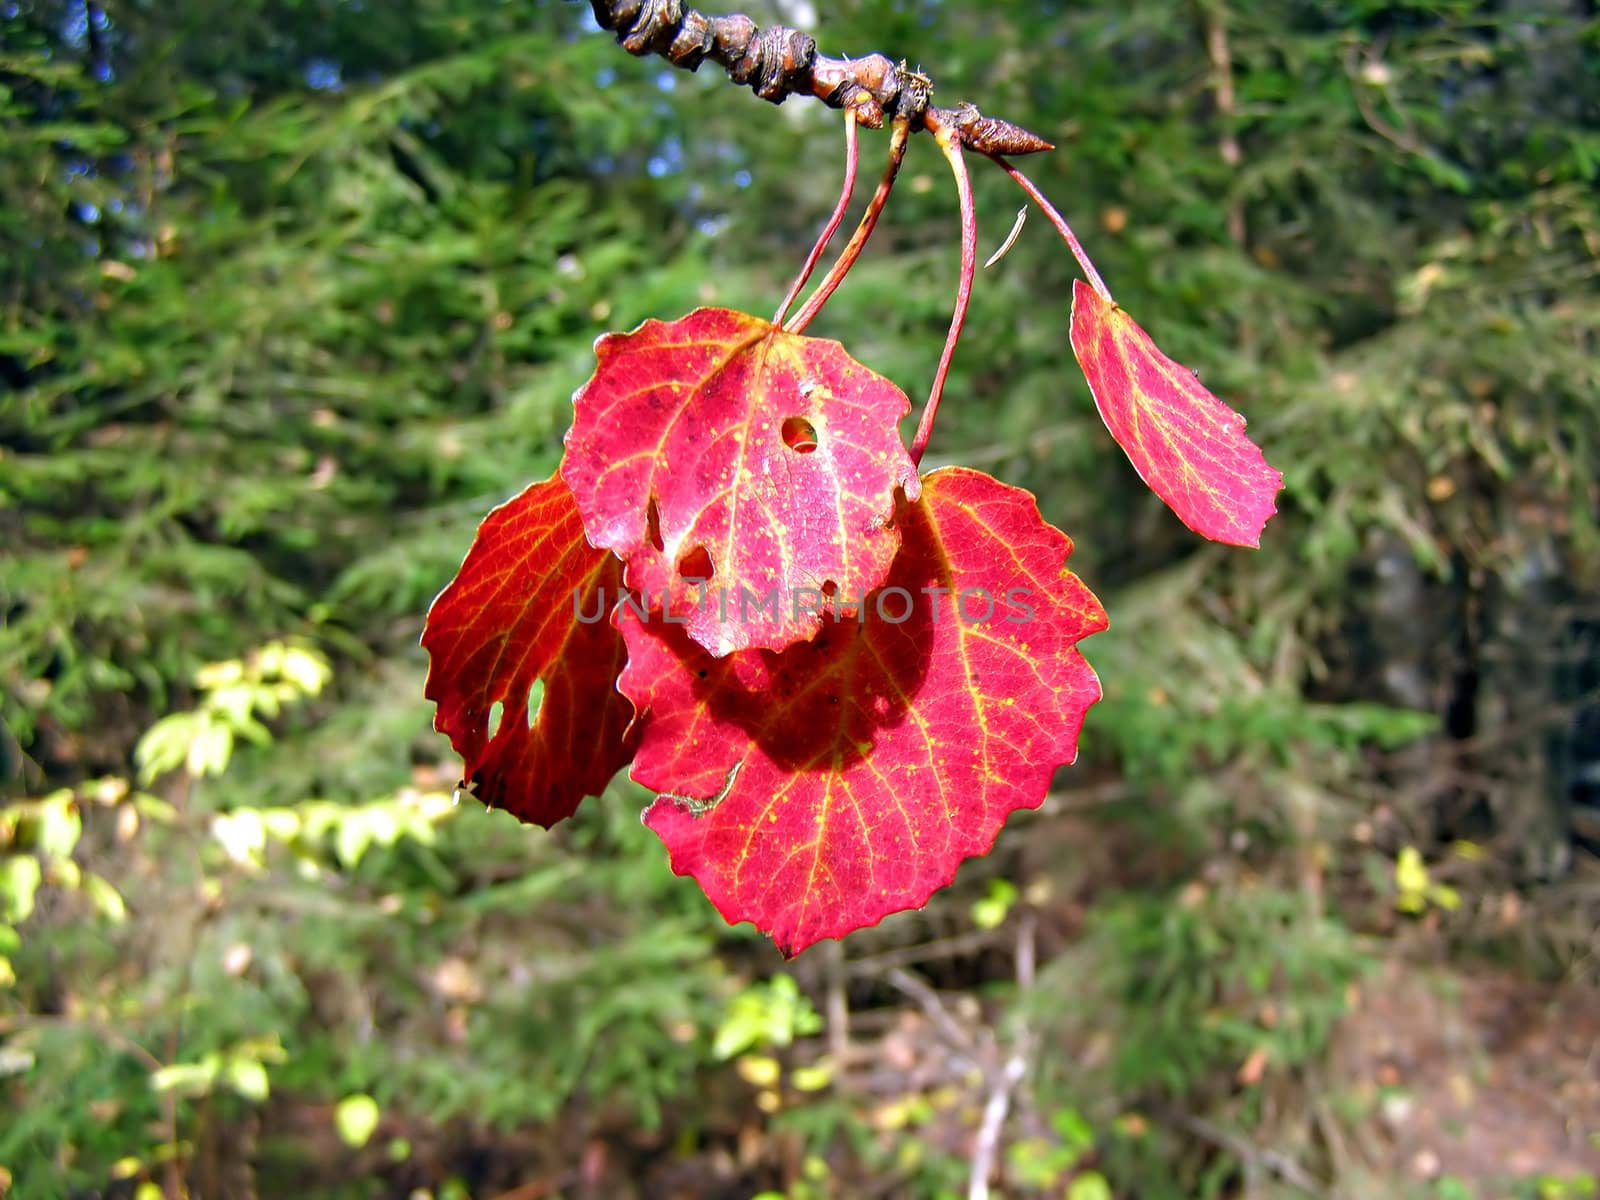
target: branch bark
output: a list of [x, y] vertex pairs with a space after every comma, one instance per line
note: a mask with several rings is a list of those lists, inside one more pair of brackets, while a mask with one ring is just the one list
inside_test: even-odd
[[[1212, 68], [1212, 81], [1218, 118], [1222, 126], [1218, 146], [1220, 157], [1228, 167], [1237, 168], [1242, 161], [1242, 152], [1237, 133], [1237, 101], [1228, 28], [1228, 14], [1224, 0], [1215, 0], [1202, 6], [1206, 25], [1207, 52]], [[1247, 235], [1242, 197], [1235, 195], [1230, 202], [1227, 220], [1228, 231], [1235, 244], [1242, 246], [1246, 243]]]
[[634, 56], [660, 55], [679, 68], [695, 71], [707, 58], [721, 66], [736, 84], [751, 87], [757, 96], [776, 104], [793, 95], [809, 95], [836, 109], [852, 109], [860, 123], [880, 129], [887, 120], [905, 119], [912, 130], [924, 130], [927, 114], [934, 113], [935, 123], [954, 127], [963, 146], [985, 154], [1020, 155], [1054, 148], [1050, 142], [1008, 121], [986, 116], [975, 106], [966, 102], [949, 109], [931, 106], [932, 79], [881, 54], [840, 58], [819, 55], [813, 37], [780, 24], [763, 30], [744, 14], [709, 16], [684, 6], [682, 0], [589, 0], [598, 25], [614, 33], [622, 47]]

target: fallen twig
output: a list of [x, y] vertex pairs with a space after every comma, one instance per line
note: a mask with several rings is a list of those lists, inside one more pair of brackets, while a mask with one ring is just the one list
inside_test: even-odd
[[[989, 1182], [998, 1159], [1002, 1133], [1015, 1090], [1026, 1075], [1032, 1051], [1032, 1032], [1025, 1023], [1016, 1030], [1011, 1052], [995, 1077], [990, 1080], [990, 1090], [975, 1143], [969, 1181], [968, 1200], [988, 1200]], [[1037, 916], [1030, 910], [1023, 910], [1019, 920], [1016, 948], [1016, 978], [1020, 994], [1024, 994], [1033, 985], [1035, 973]]]

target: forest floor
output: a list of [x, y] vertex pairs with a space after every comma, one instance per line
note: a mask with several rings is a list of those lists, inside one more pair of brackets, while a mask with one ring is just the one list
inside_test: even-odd
[[[1353, 1011], [1342, 1021], [1322, 1072], [1327, 1094], [1298, 1096], [1329, 1118], [1318, 1124], [1334, 1152], [1336, 1183], [1322, 1191], [1269, 1193], [1343, 1200], [1590, 1200], [1600, 1196], [1600, 992], [1591, 986], [1545, 984], [1503, 968], [1420, 963], [1398, 949], [1384, 967], [1361, 984]], [[286, 1106], [278, 1112], [272, 1140], [295, 1147], [301, 1167], [274, 1177], [303, 1194], [329, 1194], [356, 1175], [383, 1179], [393, 1195], [404, 1196], [449, 1174], [471, 1181], [471, 1195], [496, 1200], [541, 1200], [561, 1196], [593, 1200], [740, 1200], [777, 1185], [799, 1165], [798, 1144], [792, 1136], [773, 1136], [742, 1083], [727, 1072], [710, 1080], [695, 1106], [705, 1130], [687, 1146], [672, 1120], [656, 1131], [614, 1124], [595, 1112], [516, 1133], [420, 1124], [388, 1131], [409, 1141], [414, 1155], [404, 1164], [384, 1163], [376, 1146], [354, 1157], [336, 1143], [328, 1107]], [[921, 1011], [910, 1006], [877, 1010], [883, 1038], [857, 1048], [877, 1060], [868, 1072], [887, 1095], [925, 1092], [945, 1055]], [[942, 1121], [916, 1131], [956, 1155], [969, 1143], [971, 1128]], [[871, 1190], [874, 1196], [915, 1198], [890, 1176]], [[325, 1152], [302, 1157], [320, 1141]], [[811, 1190], [803, 1195], [855, 1194]]]
[[1333, 1074], [1348, 1091], [1349, 1108], [1372, 1116], [1354, 1125], [1358, 1154], [1380, 1179], [1416, 1182], [1416, 1195], [1499, 1198], [1526, 1195], [1558, 1200], [1594, 1195], [1600, 1172], [1600, 994], [1577, 985], [1553, 988], [1507, 972], [1419, 968], [1396, 960], [1363, 988], [1358, 1008], [1343, 1024], [1332, 1055]]

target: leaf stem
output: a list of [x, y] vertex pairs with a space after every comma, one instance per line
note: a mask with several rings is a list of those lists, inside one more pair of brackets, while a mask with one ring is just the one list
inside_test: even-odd
[[802, 332], [836, 289], [854, 264], [877, 223], [904, 158], [910, 130], [908, 121], [895, 120], [889, 147], [889, 158], [879, 184], [850, 240], [826, 276], [799, 312], [784, 325], [785, 331], [793, 333]]
[[824, 250], [842, 222], [855, 187], [859, 157], [857, 116], [854, 109], [846, 109], [845, 115], [846, 159], [841, 195], [830, 218], [824, 227], [797, 277], [794, 281], [772, 321], [774, 326], [782, 326], [789, 310], [812, 273]]
[[970, 175], [966, 165], [961, 139], [949, 125], [938, 122], [929, 114], [930, 127], [952, 170], [958, 191], [961, 221], [961, 258], [959, 283], [950, 326], [927, 402], [909, 451], [912, 463], [919, 464], [931, 435], [950, 366], [967, 314], [977, 261], [977, 230]]
[[1116, 303], [1104, 282], [1067, 222], [1031, 180], [1016, 167], [999, 154], [987, 155], [1019, 184], [1052, 224], [1065, 241], [1084, 273], [1087, 281], [1097, 294], [1109, 303]]

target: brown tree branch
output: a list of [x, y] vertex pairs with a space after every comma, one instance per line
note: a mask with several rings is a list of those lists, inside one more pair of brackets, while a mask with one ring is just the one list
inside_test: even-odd
[[[1242, 163], [1242, 150], [1237, 134], [1237, 98], [1228, 29], [1228, 14], [1224, 0], [1213, 0], [1202, 5], [1206, 26], [1207, 53], [1212, 67], [1212, 81], [1218, 118], [1222, 127], [1218, 143], [1219, 155], [1227, 166], [1236, 168]], [[1243, 246], [1248, 238], [1242, 197], [1236, 195], [1230, 202], [1227, 217], [1228, 234], [1237, 245]]]
[[860, 123], [879, 129], [888, 120], [904, 119], [912, 130], [926, 129], [925, 116], [935, 114], [935, 123], [954, 127], [963, 146], [985, 154], [1020, 155], [1054, 148], [1048, 141], [1012, 123], [984, 115], [968, 102], [948, 109], [931, 106], [932, 81], [923, 74], [877, 53], [860, 58], [819, 56], [814, 38], [780, 24], [762, 30], [745, 14], [710, 16], [685, 7], [682, 0], [589, 0], [597, 23], [615, 34], [623, 48], [635, 56], [660, 55], [679, 68], [695, 71], [707, 58], [721, 66], [736, 84], [751, 87], [757, 96], [777, 104], [791, 95], [811, 95], [831, 107], [853, 110]]

